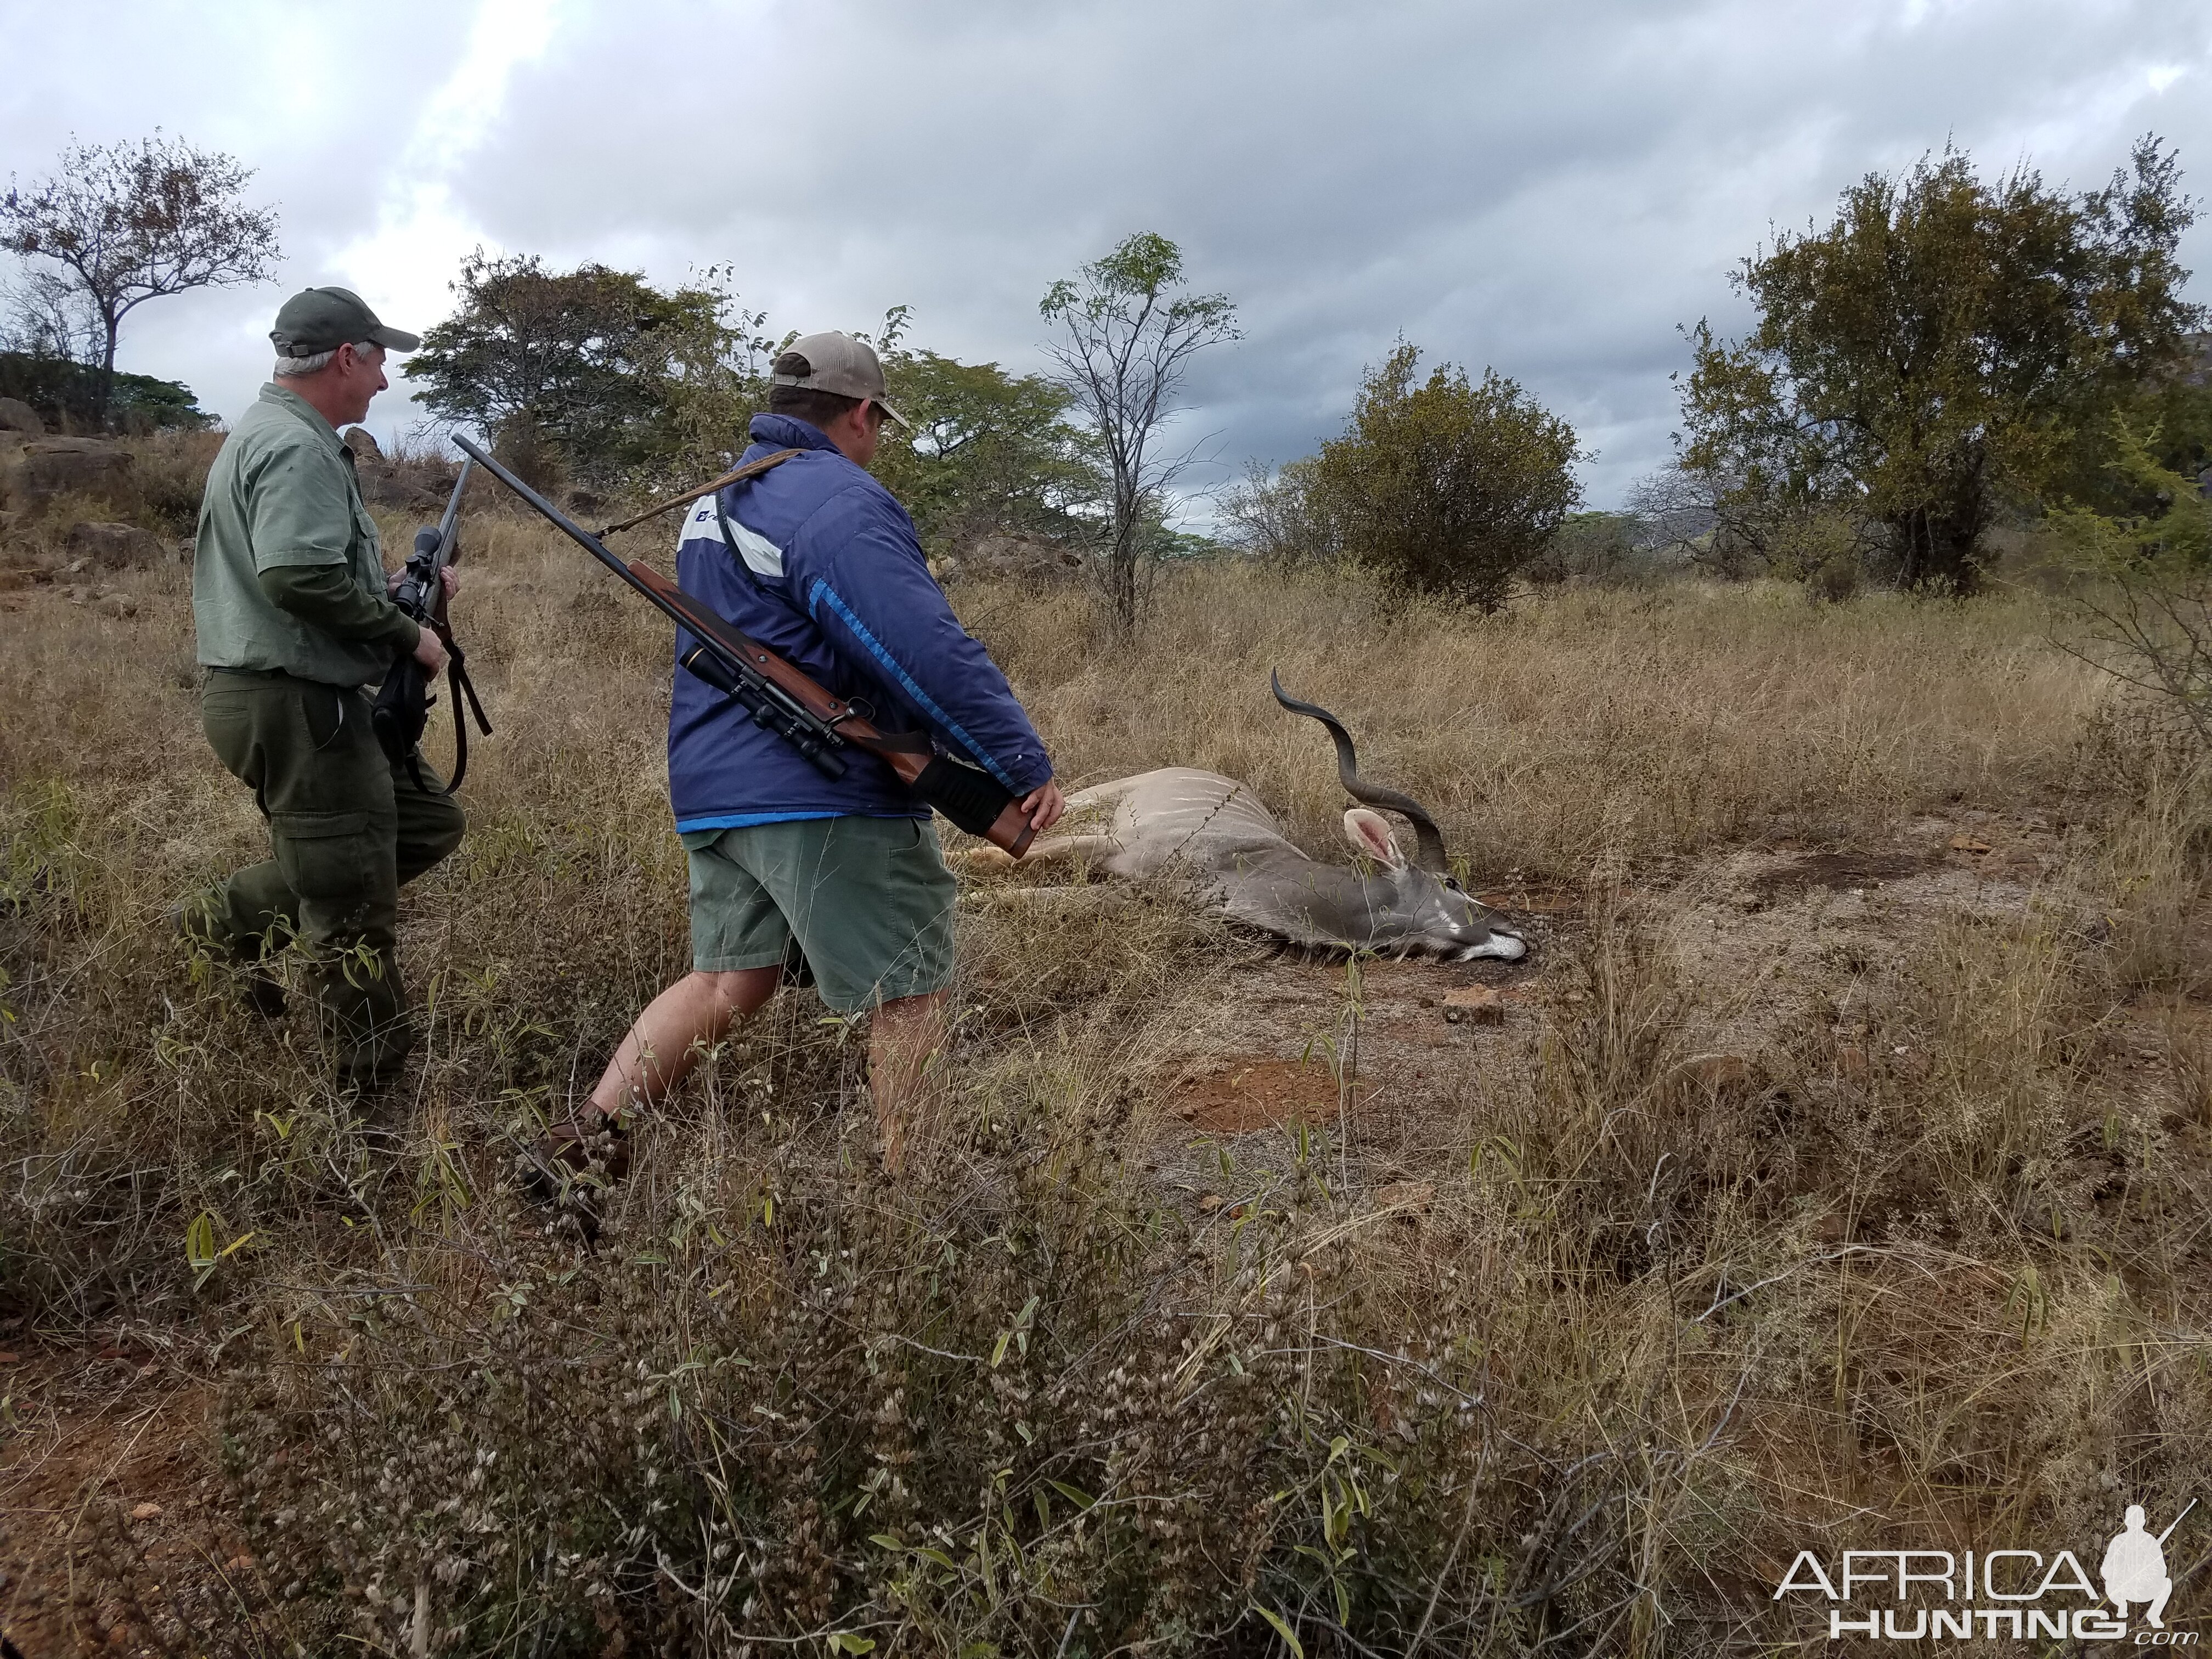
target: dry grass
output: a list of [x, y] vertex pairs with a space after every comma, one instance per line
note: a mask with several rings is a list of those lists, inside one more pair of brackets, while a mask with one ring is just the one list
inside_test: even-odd
[[[483, 519], [461, 614], [497, 733], [472, 763], [464, 849], [409, 894], [402, 951], [430, 1032], [410, 1087], [405, 1153], [372, 1158], [321, 1085], [306, 1024], [263, 1028], [162, 931], [173, 897], [256, 853], [260, 825], [198, 738], [182, 571], [147, 572], [125, 619], [34, 589], [6, 622], [0, 981], [0, 1340], [38, 1363], [0, 1427], [26, 1455], [0, 1525], [0, 1620], [48, 1637], [185, 1652], [587, 1653], [825, 1651], [1053, 1655], [1282, 1650], [1279, 1617], [1310, 1653], [1753, 1653], [1826, 1635], [1769, 1593], [1798, 1547], [2101, 1545], [2118, 1500], [2176, 1510], [2212, 1420], [2202, 1360], [2210, 1061], [2198, 991], [2201, 796], [2116, 724], [2033, 599], [1812, 606], [1791, 592], [1697, 586], [1561, 593], [1493, 621], [1401, 603], [1363, 580], [1196, 569], [1168, 584], [1134, 660], [1102, 643], [1079, 598], [993, 589], [959, 594], [1078, 783], [1174, 762], [1249, 777], [1302, 842], [1333, 846], [1340, 801], [1321, 735], [1267, 699], [1267, 669], [1352, 725], [1371, 775], [1426, 799], [1480, 883], [1569, 893], [1504, 1033], [1445, 1058], [1389, 1118], [1206, 1138], [1180, 1129], [1170, 1066], [1226, 1024], [1263, 1025], [1270, 985], [1318, 986], [1335, 1052], [1396, 1005], [1382, 971], [1285, 963], [1159, 891], [966, 911], [952, 1143], [935, 1170], [896, 1187], [875, 1174], [854, 1031], [793, 996], [735, 1039], [643, 1140], [594, 1254], [513, 1199], [504, 1170], [515, 1139], [586, 1085], [635, 1006], [685, 963], [682, 881], [660, 773], [666, 641], [586, 563], [520, 519]], [[1819, 908], [1737, 905], [1728, 872], [1759, 847], [1887, 849], [1969, 823], [2039, 825], [2053, 866], [1996, 899], [1900, 908], [1850, 933]], [[132, 1466], [92, 1451], [106, 1399], [80, 1356], [114, 1345], [213, 1413], [179, 1446], [165, 1520], [131, 1521]], [[1755, 970], [1730, 917], [1769, 921], [1802, 969]], [[198, 1217], [231, 1255], [194, 1267], [186, 1230]]]
[[1206, 571], [1168, 586], [1134, 666], [1096, 639], [1084, 599], [997, 593], [969, 600], [969, 625], [990, 643], [1038, 707], [1051, 750], [1079, 783], [1168, 764], [1197, 764], [1254, 781], [1299, 836], [1333, 845], [1340, 800], [1328, 750], [1310, 725], [1280, 714], [1267, 694], [1271, 666], [1295, 695], [1334, 709], [1362, 742], [1363, 766], [1429, 803], [1453, 848], [1485, 878], [1512, 870], [1577, 879], [1601, 853], [1633, 860], [1698, 849], [1787, 823], [1808, 832], [1881, 833], [1905, 815], [1964, 799], [2000, 809], [2047, 797], [2072, 775], [2081, 724], [2100, 693], [2094, 678], [2043, 641], [2046, 617], [2033, 597], [1963, 608], [1881, 597], [1850, 606], [1811, 606], [1796, 587], [1675, 585], [1643, 592], [1574, 590], [1490, 621], [1422, 603], [1401, 604], [1364, 578], [1290, 579], [1254, 568]]

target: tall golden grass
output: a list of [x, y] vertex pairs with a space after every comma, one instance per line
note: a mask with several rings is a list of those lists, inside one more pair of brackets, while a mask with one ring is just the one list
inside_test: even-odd
[[[23, 1345], [57, 1355], [131, 1332], [210, 1403], [211, 1427], [179, 1448], [213, 1571], [157, 1547], [111, 1471], [8, 1504], [0, 1620], [75, 1642], [131, 1641], [165, 1652], [769, 1653], [1427, 1652], [1753, 1653], [1826, 1639], [1825, 1612], [1771, 1596], [1798, 1547], [2100, 1547], [2126, 1500], [2178, 1510], [2212, 1419], [2202, 1358], [2208, 1073], [2196, 1003], [2202, 799], [2172, 759], [2148, 759], [2032, 595], [1955, 605], [1693, 584], [1553, 593], [1490, 620], [1395, 595], [1360, 575], [1200, 566], [1168, 578], [1133, 652], [1112, 646], [1079, 592], [966, 589], [956, 601], [1009, 671], [1073, 784], [1178, 763], [1249, 779], [1302, 843], [1328, 853], [1341, 802], [1325, 740], [1267, 696], [1268, 671], [1350, 725], [1370, 775], [1427, 801], [1478, 885], [1573, 894], [1529, 971], [1516, 1023], [1350, 1148], [1334, 1121], [1206, 1138], [1181, 1126], [1167, 1065], [1244, 985], [1339, 975], [1338, 1033], [1386, 990], [1366, 969], [1280, 961], [1164, 889], [1115, 890], [1085, 905], [966, 908], [948, 1153], [903, 1183], [875, 1172], [854, 1030], [787, 994], [649, 1125], [593, 1252], [509, 1191], [514, 1146], [586, 1088], [635, 1007], [685, 965], [682, 872], [661, 769], [668, 643], [656, 619], [530, 520], [472, 515], [461, 623], [498, 734], [472, 760], [463, 850], [408, 894], [402, 951], [428, 1025], [395, 1155], [369, 1150], [324, 1086], [306, 1023], [264, 1027], [163, 929], [167, 904], [260, 847], [254, 809], [199, 740], [182, 567], [124, 576], [135, 615], [36, 588], [5, 618], [0, 1291]], [[1753, 993], [1729, 956], [1700, 954], [1721, 866], [1753, 845], [1889, 848], [1965, 820], [2044, 824], [2063, 861], [1988, 902], [1942, 901], [1822, 960], [1821, 978], [1719, 1067], [1698, 1057]], [[12, 1396], [4, 1430], [18, 1449], [67, 1447], [58, 1384]], [[1169, 1178], [1196, 1169], [1222, 1204]]]

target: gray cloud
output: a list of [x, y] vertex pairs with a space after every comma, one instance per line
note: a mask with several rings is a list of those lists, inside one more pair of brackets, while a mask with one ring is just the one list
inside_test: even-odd
[[[1576, 6], [1066, 4], [701, 6], [684, 1], [560, 8], [543, 24], [523, 0], [492, 0], [483, 13], [404, 3], [380, 8], [378, 39], [407, 43], [407, 61], [386, 63], [290, 6], [184, 15], [0, 6], [14, 55], [35, 65], [0, 118], [0, 154], [34, 173], [67, 133], [125, 137], [156, 123], [240, 154], [286, 207], [289, 284], [354, 277], [389, 314], [435, 308], [457, 257], [471, 243], [627, 264], [665, 280], [720, 260], [777, 326], [858, 325], [909, 302], [919, 342], [962, 356], [1036, 367], [1043, 288], [1133, 228], [1157, 228], [1182, 244], [1193, 280], [1238, 301], [1247, 337], [1198, 363], [1187, 432], [1214, 434], [1224, 460], [1291, 458], [1338, 428], [1360, 374], [1401, 333], [1436, 357], [1507, 372], [1573, 422], [1598, 457], [1585, 471], [1592, 501], [1607, 505], [1667, 454], [1683, 323], [1741, 324], [1727, 273], [1771, 231], [1825, 216], [1842, 187], [1955, 138], [1989, 167], [2025, 160], [2077, 186], [2100, 182], [2146, 129], [2173, 139], [2200, 179], [2212, 176], [2212, 17], [2149, 4], [2021, 0], [1856, 5], [1591, 0]], [[272, 289], [149, 306], [125, 341], [131, 366], [188, 379], [216, 408], [239, 409], [257, 385]], [[301, 61], [362, 67], [360, 98], [301, 91]], [[376, 418], [405, 419], [392, 393]]]

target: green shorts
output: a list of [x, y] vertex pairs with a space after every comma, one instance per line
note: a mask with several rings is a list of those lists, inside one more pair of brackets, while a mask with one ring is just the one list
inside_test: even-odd
[[879, 1003], [944, 990], [952, 979], [957, 881], [945, 864], [932, 820], [842, 816], [684, 833], [680, 837], [689, 856], [694, 969], [724, 973], [779, 964], [794, 936], [810, 964], [823, 1003], [840, 1014], [862, 1012]]

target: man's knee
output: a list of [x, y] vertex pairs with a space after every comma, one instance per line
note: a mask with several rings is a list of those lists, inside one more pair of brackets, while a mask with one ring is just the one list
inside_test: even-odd
[[467, 825], [465, 810], [449, 796], [438, 800], [424, 842], [433, 863], [441, 860], [456, 849], [465, 836]]
[[449, 796], [427, 795], [403, 803], [396, 851], [398, 880], [404, 884], [440, 863], [459, 847], [467, 830], [465, 815], [460, 805]]
[[690, 977], [705, 995], [726, 1008], [747, 1008], [757, 1005], [772, 994], [781, 969], [772, 967], [728, 970], [694, 970]]

